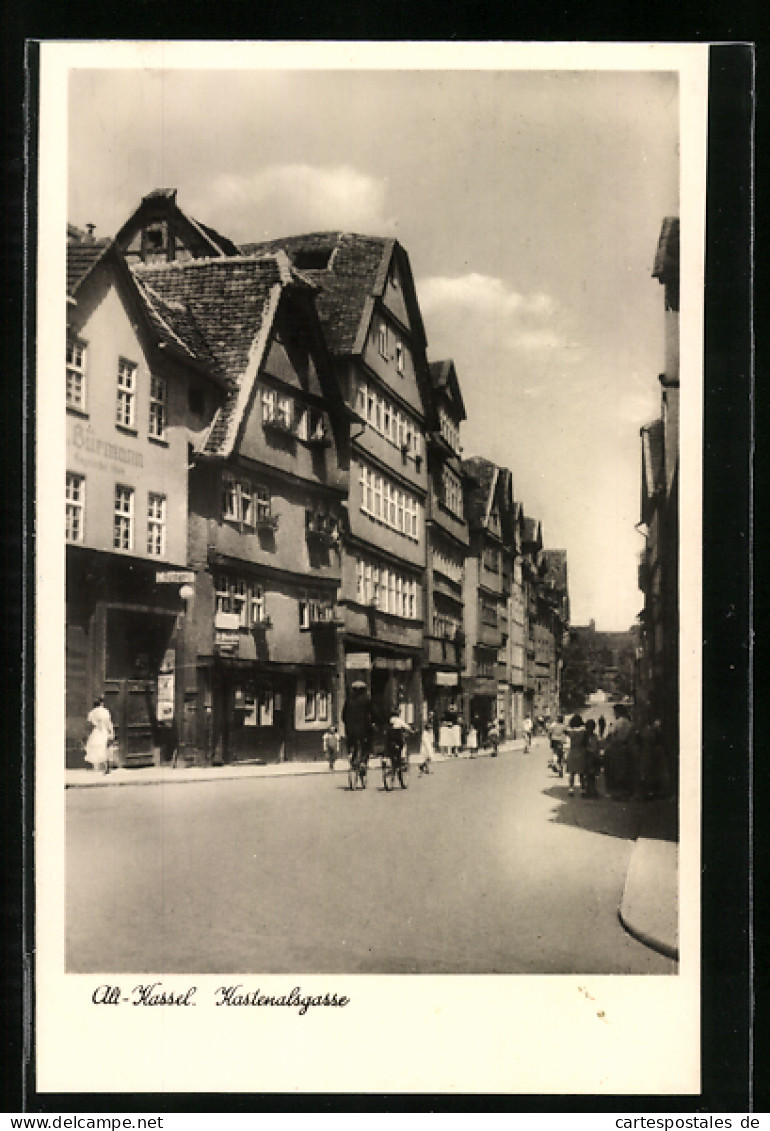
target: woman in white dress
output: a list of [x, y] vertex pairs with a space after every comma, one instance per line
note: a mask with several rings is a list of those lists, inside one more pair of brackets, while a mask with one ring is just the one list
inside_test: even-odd
[[85, 759], [97, 770], [108, 773], [110, 762], [110, 753], [109, 744], [114, 740], [114, 729], [109, 711], [104, 705], [104, 698], [100, 697], [94, 701], [94, 706], [86, 719], [92, 728], [86, 742]]

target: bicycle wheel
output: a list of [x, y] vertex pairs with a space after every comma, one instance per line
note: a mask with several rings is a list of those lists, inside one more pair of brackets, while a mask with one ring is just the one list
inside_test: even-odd
[[398, 769], [398, 776], [400, 785], [402, 789], [406, 789], [408, 787], [409, 779], [409, 763], [408, 758], [405, 757]]

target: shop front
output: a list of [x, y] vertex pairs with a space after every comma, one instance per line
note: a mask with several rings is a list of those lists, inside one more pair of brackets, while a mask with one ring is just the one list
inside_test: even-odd
[[177, 589], [157, 584], [155, 568], [147, 562], [126, 560], [94, 551], [68, 548], [67, 571], [66, 651], [66, 746], [68, 767], [83, 767], [83, 743], [89, 731], [87, 716], [97, 698], [103, 696], [115, 729], [117, 759], [122, 766], [131, 767], [151, 764], [159, 759], [164, 743], [164, 724], [174, 720], [175, 673], [179, 623], [185, 608]]
[[346, 651], [344, 659], [345, 671], [345, 694], [349, 696], [354, 683], [363, 682], [371, 699], [376, 730], [375, 747], [380, 749], [388, 719], [395, 712], [414, 732], [409, 739], [409, 750], [419, 747], [419, 733], [423, 720], [423, 704], [420, 661], [418, 655], [407, 655], [390, 648], [371, 648], [366, 651]]

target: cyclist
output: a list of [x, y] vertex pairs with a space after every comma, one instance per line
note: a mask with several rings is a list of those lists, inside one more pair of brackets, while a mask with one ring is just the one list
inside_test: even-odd
[[351, 686], [351, 695], [346, 701], [342, 715], [347, 739], [348, 755], [352, 765], [357, 765], [359, 761], [368, 762], [373, 724], [373, 712], [372, 703], [367, 691], [366, 684], [362, 681], [355, 681]]

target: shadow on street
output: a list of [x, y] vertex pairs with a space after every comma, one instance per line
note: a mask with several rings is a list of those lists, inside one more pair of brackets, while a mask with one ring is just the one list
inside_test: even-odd
[[632, 840], [642, 835], [648, 837], [674, 842], [678, 841], [678, 815], [676, 802], [671, 800], [649, 801], [634, 800], [624, 801], [614, 801], [605, 793], [596, 798], [582, 798], [577, 786], [573, 798], [569, 794], [566, 779], [543, 790], [544, 795], [560, 803], [550, 819], [554, 823], [584, 829], [591, 832]]

